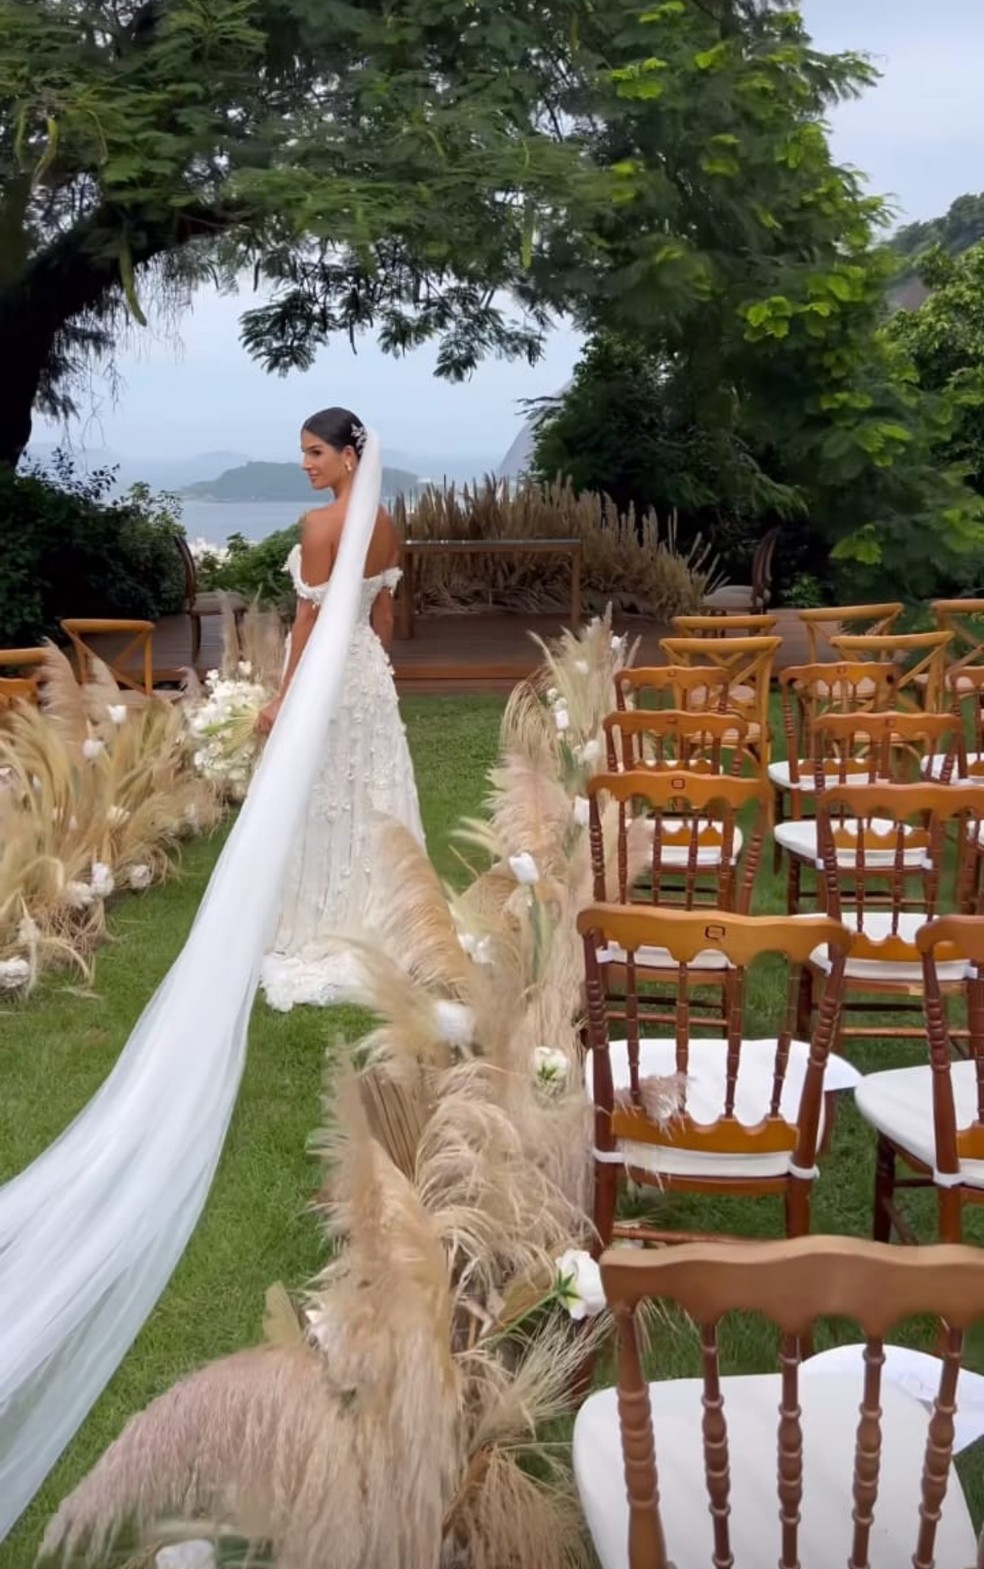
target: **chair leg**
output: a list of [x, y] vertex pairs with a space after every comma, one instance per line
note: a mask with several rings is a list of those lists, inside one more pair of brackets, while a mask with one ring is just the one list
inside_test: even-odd
[[196, 668], [200, 652], [202, 635], [201, 617], [191, 614], [191, 662], [192, 668]]
[[940, 1243], [960, 1244], [963, 1240], [962, 1227], [962, 1206], [959, 1189], [937, 1187], [938, 1213], [938, 1239]]
[[812, 1182], [796, 1176], [789, 1178], [784, 1195], [785, 1229], [786, 1237], [790, 1239], [809, 1236], [811, 1215]]
[[890, 1207], [894, 1197], [895, 1181], [895, 1154], [890, 1144], [879, 1134], [876, 1150], [875, 1177], [872, 1228], [873, 1240], [886, 1243], [891, 1242], [893, 1228]]
[[595, 1162], [594, 1217], [596, 1236], [592, 1252], [596, 1258], [611, 1244], [615, 1220], [619, 1183], [619, 1168], [610, 1162]]

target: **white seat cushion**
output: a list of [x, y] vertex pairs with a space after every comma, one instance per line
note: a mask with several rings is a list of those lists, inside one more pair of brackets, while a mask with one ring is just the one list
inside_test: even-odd
[[[872, 979], [883, 982], [889, 980], [921, 985], [923, 977], [921, 962], [915, 957], [912, 962], [895, 962], [849, 957], [845, 969], [846, 978], [856, 980]], [[872, 942], [883, 942], [891, 935], [892, 917], [888, 910], [867, 910], [862, 918], [862, 930], [865, 937]], [[897, 934], [906, 944], [914, 945], [916, 932], [928, 921], [926, 915], [919, 911], [902, 911], [897, 918]], [[942, 982], [960, 982], [964, 976], [964, 965], [958, 961], [938, 963], [937, 971]], [[810, 962], [826, 972], [830, 969], [829, 951], [825, 943], [811, 953]], [[846, 908], [842, 912], [843, 924], [853, 932], [856, 928], [856, 909]]]
[[[928, 1063], [913, 1067], [880, 1071], [862, 1078], [854, 1093], [858, 1110], [867, 1122], [931, 1169], [935, 1169], [935, 1147], [932, 1096], [932, 1069]], [[950, 1068], [958, 1128], [969, 1126], [976, 1118], [976, 1069], [973, 1060], [952, 1061]], [[984, 1188], [984, 1160], [965, 1160], [960, 1163], [961, 1174], [968, 1185]]]
[[[805, 1569], [829, 1569], [848, 1562], [852, 1537], [852, 1478], [862, 1384], [859, 1377], [836, 1373], [800, 1381], [804, 1485], [798, 1554]], [[779, 1375], [752, 1375], [722, 1379], [730, 1465], [730, 1534], [736, 1569], [774, 1569], [780, 1555], [777, 1485], [777, 1432], [781, 1390]], [[712, 1560], [713, 1537], [704, 1476], [702, 1437], [702, 1380], [686, 1379], [650, 1384], [661, 1513], [669, 1557], [677, 1569], [707, 1569]], [[900, 1569], [911, 1561], [917, 1538], [921, 1475], [928, 1417], [918, 1401], [886, 1381], [880, 1394], [883, 1411], [878, 1502], [870, 1542], [870, 1569]], [[628, 1569], [628, 1509], [615, 1388], [592, 1394], [577, 1414], [573, 1442], [573, 1465], [582, 1508], [602, 1569]], [[965, 1569], [976, 1561], [976, 1536], [956, 1471], [951, 1471], [934, 1553], [938, 1569]]]
[[[618, 1142], [619, 1159], [642, 1170], [664, 1175], [748, 1178], [781, 1176], [790, 1169], [789, 1153], [733, 1155], [623, 1140]], [[687, 1082], [687, 1111], [696, 1123], [712, 1123], [722, 1114], [725, 1098], [727, 1041], [719, 1039], [699, 1039], [690, 1041]], [[754, 1127], [766, 1115], [771, 1097], [776, 1039], [745, 1040], [741, 1047], [735, 1106], [738, 1121]], [[793, 1041], [780, 1104], [781, 1114], [791, 1123], [797, 1120], [809, 1050], [805, 1042]], [[669, 1077], [676, 1073], [676, 1044], [671, 1039], [645, 1039], [640, 1042], [640, 1078]], [[831, 1053], [825, 1077], [825, 1090], [853, 1089], [860, 1081], [859, 1071], [841, 1057]], [[615, 1090], [629, 1087], [628, 1049], [623, 1043], [612, 1042], [609, 1054]], [[586, 1067], [588, 1089], [593, 1098], [594, 1054], [589, 1052]]]
[[[695, 830], [693, 820], [686, 818], [663, 818], [660, 852], [660, 866], [668, 870], [686, 869], [689, 859], [691, 843]], [[697, 866], [702, 869], [721, 866], [723, 845], [710, 843], [698, 849], [696, 860]], [[732, 833], [731, 865], [738, 860], [743, 844], [743, 833], [736, 824]], [[708, 824], [705, 819], [699, 826], [705, 831], [716, 827], [714, 823]], [[646, 823], [650, 831], [650, 837], [654, 837], [655, 827], [651, 819]]]
[[[929, 1418], [938, 1392], [942, 1364], [938, 1357], [909, 1347], [886, 1344], [883, 1348], [885, 1359], [881, 1377], [920, 1402]], [[984, 1436], [984, 1375], [962, 1366], [959, 1374], [956, 1398], [957, 1410], [954, 1420], [954, 1453], [959, 1454]], [[852, 1372], [857, 1379], [863, 1377], [864, 1343], [836, 1346], [812, 1355], [802, 1366], [801, 1377], [807, 1378]]]
[[[946, 754], [934, 754], [921, 762], [921, 772], [924, 776], [937, 780], [941, 779], [947, 758]], [[984, 773], [969, 774], [961, 771], [955, 761], [950, 777], [950, 782], [955, 782], [962, 779], [969, 783], [984, 784]], [[984, 753], [967, 753], [966, 760], [968, 769], [984, 765]]]
[[[776, 761], [770, 764], [767, 771], [769, 779], [778, 790], [793, 790], [807, 794], [816, 792], [813, 761], [809, 759], [801, 759], [799, 763], [800, 779], [796, 782], [792, 781], [789, 760]], [[844, 780], [832, 773], [829, 783], [867, 783], [870, 777], [868, 768], [847, 769]]]
[[[796, 859], [810, 862], [815, 865], [819, 860], [818, 829], [815, 819], [783, 822], [775, 827], [774, 836], [777, 843]], [[893, 835], [884, 848], [870, 848], [865, 854], [865, 866], [872, 869], [891, 868], [895, 861], [894, 823], [888, 819], [873, 818], [868, 826], [876, 834]], [[913, 869], [921, 869], [924, 863], [924, 848], [916, 847], [903, 853], [904, 865]], [[846, 847], [838, 852], [837, 865], [848, 871], [855, 863], [855, 853]], [[858, 834], [859, 820], [846, 819], [836, 827], [854, 836]], [[905, 836], [910, 835], [911, 829], [905, 825]]]

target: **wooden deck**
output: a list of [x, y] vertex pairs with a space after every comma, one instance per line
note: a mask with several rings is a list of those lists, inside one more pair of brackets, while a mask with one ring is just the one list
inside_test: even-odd
[[[416, 635], [411, 639], [395, 638], [391, 652], [398, 688], [405, 693], [505, 693], [537, 668], [540, 654], [531, 632], [546, 640], [557, 635], [565, 624], [563, 616], [470, 612], [454, 615], [421, 615], [415, 619]], [[191, 660], [191, 627], [187, 616], [166, 617], [157, 625], [153, 646], [156, 684], [175, 683]], [[659, 641], [671, 630], [663, 624], [628, 617], [616, 620], [616, 630], [641, 641], [636, 663], [658, 665], [666, 662]], [[807, 661], [806, 638], [795, 611], [776, 611], [782, 643], [776, 669]], [[216, 617], [203, 620], [202, 646], [197, 664], [199, 675], [216, 666], [221, 660], [221, 620]], [[114, 646], [108, 640], [103, 651], [111, 660]]]

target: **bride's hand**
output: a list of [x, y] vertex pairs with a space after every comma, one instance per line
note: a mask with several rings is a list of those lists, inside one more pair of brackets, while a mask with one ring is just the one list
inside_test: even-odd
[[277, 718], [281, 704], [279, 696], [258, 714], [256, 722], [256, 728], [259, 734], [264, 736], [269, 735]]

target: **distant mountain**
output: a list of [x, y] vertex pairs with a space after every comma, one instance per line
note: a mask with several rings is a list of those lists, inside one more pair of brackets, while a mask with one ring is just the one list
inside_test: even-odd
[[232, 451], [213, 451], [182, 458], [123, 458], [108, 449], [74, 449], [58, 443], [39, 443], [31, 445], [25, 455], [23, 466], [35, 466], [46, 470], [52, 466], [56, 453], [63, 452], [69, 457], [76, 472], [84, 474], [103, 469], [115, 470], [117, 488], [123, 490], [138, 482], [146, 483], [153, 491], [180, 491], [191, 485], [249, 461], [247, 455]]
[[[181, 493], [190, 499], [215, 502], [293, 502], [310, 501], [312, 492], [306, 476], [296, 463], [248, 462], [223, 472], [219, 476], [186, 486]], [[388, 467], [383, 470], [383, 496], [390, 501], [400, 494], [413, 492], [419, 489], [418, 477], [409, 471]]]
[[923, 301], [929, 292], [918, 276], [920, 262], [927, 251], [939, 244], [952, 256], [957, 256], [984, 239], [984, 193], [963, 195], [953, 202], [945, 215], [926, 221], [912, 223], [901, 227], [887, 243], [902, 259], [902, 272], [893, 284], [890, 294], [892, 306], [915, 310]]

